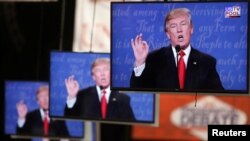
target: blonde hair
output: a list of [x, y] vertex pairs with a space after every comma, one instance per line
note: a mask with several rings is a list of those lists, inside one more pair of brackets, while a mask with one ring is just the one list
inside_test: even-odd
[[168, 22], [173, 19], [181, 16], [187, 16], [189, 20], [189, 22], [191, 25], [192, 27], [192, 24], [191, 13], [189, 9], [185, 8], [176, 8], [178, 9], [174, 9], [167, 14], [165, 18], [164, 24], [165, 30], [166, 33], [168, 29], [167, 30], [168, 26]]
[[38, 99], [38, 94], [42, 92], [43, 91], [49, 91], [49, 89], [48, 85], [42, 85], [44, 86], [40, 86], [36, 91], [36, 99]]
[[91, 68], [91, 74], [93, 74], [93, 71], [94, 67], [95, 67], [101, 64], [106, 64], [110, 65], [110, 59], [108, 58], [98, 58], [92, 63]]

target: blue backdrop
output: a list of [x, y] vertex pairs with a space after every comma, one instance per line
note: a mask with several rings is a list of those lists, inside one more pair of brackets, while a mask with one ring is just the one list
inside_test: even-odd
[[[74, 75], [76, 80], [80, 83], [80, 89], [95, 85], [94, 81], [92, 80], [91, 73], [91, 65], [93, 61], [97, 58], [104, 57], [110, 57], [110, 54], [103, 53], [97, 54], [99, 53], [88, 53], [66, 52], [59, 52], [53, 51], [55, 52], [51, 52], [50, 81], [50, 115], [58, 117], [64, 117], [64, 107], [66, 103], [67, 94], [65, 84], [65, 79], [69, 77], [70, 75]], [[131, 106], [138, 122], [154, 122], [154, 118], [155, 114], [154, 109], [155, 99], [154, 94], [150, 93], [145, 94], [139, 93], [133, 94], [135, 93], [125, 93], [130, 96], [131, 100]]]
[[[17, 113], [16, 104], [21, 100], [23, 100], [27, 106], [29, 111], [39, 108], [36, 99], [36, 95], [35, 93], [38, 87], [42, 85], [48, 85], [48, 83], [46, 82], [41, 82], [21, 81], [6, 81], [5, 84], [5, 134], [12, 134], [10, 135], [16, 134], [16, 128], [18, 115]], [[79, 121], [74, 121], [66, 120], [66, 124], [68, 128], [71, 137], [74, 137], [83, 138], [84, 134], [84, 130], [83, 129], [84, 123]]]
[[[202, 3], [197, 3], [193, 2], [189, 3], [185, 2], [186, 3], [112, 3], [111, 6], [112, 7], [111, 30], [112, 78], [112, 88], [128, 88], [129, 86], [130, 76], [133, 69], [134, 59], [133, 51], [131, 45], [130, 40], [135, 38], [138, 34], [143, 33], [143, 39], [147, 41], [150, 47], [150, 51], [154, 50], [163, 46], [168, 46], [169, 42], [164, 31], [164, 19], [166, 14], [172, 9], [183, 7], [185, 7], [191, 10], [192, 17], [194, 28], [194, 33], [192, 36], [191, 44], [194, 48], [212, 55], [217, 59], [217, 69], [224, 87], [227, 90], [247, 90], [247, 60], [248, 62], [247, 56], [248, 52], [247, 41], [250, 37], [247, 37], [248, 14], [248, 6], [247, 2], [224, 2], [216, 3], [212, 2]], [[240, 6], [240, 17], [230, 18], [225, 18], [225, 9], [234, 6]]]

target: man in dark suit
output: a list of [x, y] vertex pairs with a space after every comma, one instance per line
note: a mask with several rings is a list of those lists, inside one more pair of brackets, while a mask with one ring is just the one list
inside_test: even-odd
[[186, 8], [179, 8], [173, 10], [169, 12], [165, 19], [165, 23], [164, 23], [166, 35], [170, 40], [171, 44], [167, 47], [163, 47], [157, 50], [153, 51], [149, 53], [149, 47], [146, 41], [142, 40], [142, 34], [136, 36], [135, 40], [132, 39], [131, 42], [135, 58], [135, 67], [132, 73], [130, 83], [130, 87], [142, 89], [169, 90], [190, 90], [194, 91], [199, 90], [224, 90], [222, 83], [216, 69], [216, 59], [209, 55], [201, 52], [193, 48], [190, 44], [191, 36], [193, 33], [193, 26], [190, 11]]
[[[122, 120], [131, 121], [135, 120], [134, 114], [132, 109], [130, 105], [130, 97], [125, 94], [120, 93], [116, 91], [110, 91], [110, 58], [97, 58], [93, 63], [91, 67], [92, 78], [96, 83], [97, 85], [86, 88], [82, 90], [79, 90], [79, 84], [74, 78], [74, 76], [69, 76], [65, 81], [66, 86], [68, 95], [64, 113], [67, 116], [78, 117], [76, 118], [94, 119], [101, 120], [99, 119], [116, 120]], [[102, 93], [105, 92], [105, 94]]]
[[18, 121], [16, 130], [17, 134], [27, 135], [36, 136], [40, 136], [61, 137], [69, 137], [69, 134], [66, 125], [64, 121], [55, 121], [50, 118], [49, 118], [48, 114], [49, 102], [49, 90], [48, 86], [43, 86], [39, 87], [36, 93], [36, 99], [40, 109], [36, 109], [28, 113], [28, 109], [26, 104], [21, 101], [17, 103], [16, 108], [17, 106], [18, 117]]

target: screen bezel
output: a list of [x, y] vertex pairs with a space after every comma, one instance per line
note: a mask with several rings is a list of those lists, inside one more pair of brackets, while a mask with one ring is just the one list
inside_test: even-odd
[[[196, 4], [215, 3], [226, 3], [230, 2], [234, 3], [241, 2], [247, 3], [248, 6], [247, 19], [246, 19], [248, 23], [247, 26], [247, 32], [246, 45], [247, 43], [246, 51], [247, 53], [246, 58], [247, 62], [246, 67], [246, 85], [246, 89], [244, 90], [211, 90], [213, 89], [205, 90], [196, 89], [190, 90], [173, 89], [157, 88], [132, 88], [124, 86], [115, 86], [114, 84], [115, 82], [112, 74], [111, 79], [111, 87], [113, 90], [128, 91], [139, 92], [137, 91], [146, 92], [153, 92], [158, 93], [173, 94], [177, 93], [190, 94], [198, 94], [196, 93], [203, 94], [208, 94], [212, 95], [216, 94], [221, 95], [244, 95], [249, 94], [249, 71], [250, 73], [249, 64], [249, 40], [247, 39], [249, 36], [249, 2], [243, 1], [236, 1], [238, 2], [230, 1], [169, 1], [161, 2], [157, 1], [145, 2], [135, 2], [131, 1], [133, 2], [111, 2], [111, 28], [111, 58], [112, 62], [111, 67], [111, 73], [114, 74], [114, 69], [113, 71], [114, 66], [113, 62], [115, 62], [116, 61], [114, 57], [114, 52], [113, 37], [114, 36], [112, 31], [114, 30], [112, 26], [113, 24], [113, 18], [112, 14], [114, 7], [115, 4], [125, 4], [123, 5], [130, 4], [180, 4], [184, 3], [191, 4], [198, 3]], [[132, 51], [132, 46], [131, 49]]]
[[[153, 114], [152, 121], [148, 121], [140, 120], [132, 121], [124, 119], [105, 119], [105, 120], [97, 118], [90, 117], [74, 116], [68, 116], [57, 114], [51, 114], [54, 113], [50, 111], [50, 116], [54, 118], [54, 119], [63, 120], [68, 119], [82, 121], [94, 121], [100, 123], [122, 124], [127, 125], [141, 124], [145, 125], [154, 126], [158, 126], [158, 117], [157, 119], [159, 112], [158, 113], [159, 96], [157, 95], [159, 94], [146, 92], [142, 94], [148, 95], [151, 94], [153, 102], [152, 107], [153, 105], [152, 110]], [[91, 55], [101, 55], [107, 56], [107, 54], [110, 58], [110, 54], [108, 53], [100, 53], [82, 52], [63, 51], [54, 51], [56, 50], [52, 51], [51, 50], [50, 54], [52, 57], [53, 53], [60, 54], [60, 53], [65, 55], [64, 56], [66, 59], [68, 54], [74, 55], [74, 54], [86, 56]], [[50, 76], [50, 85], [52, 85], [52, 75], [51, 73]], [[52, 96], [51, 88], [54, 86], [50, 86], [50, 92]], [[132, 92], [121, 92], [124, 93], [130, 94]], [[53, 98], [50, 97], [50, 104], [53, 99]], [[140, 92], [136, 92], [136, 95], [141, 94]], [[53, 68], [50, 66], [50, 74], [51, 72], [51, 68]], [[53, 65], [54, 64], [50, 62], [50, 65]], [[53, 58], [51, 57], [50, 57], [51, 59]], [[87, 74], [86, 71], [85, 74]], [[89, 66], [88, 69], [90, 68]], [[85, 88], [84, 86], [83, 89]], [[51, 107], [50, 110], [52, 109]], [[51, 103], [50, 105], [52, 105]]]
[[[47, 136], [41, 135], [27, 134], [7, 133], [6, 129], [4, 130], [4, 134], [9, 135], [10, 135], [11, 138], [22, 139], [31, 139], [36, 138], [40, 139], [41, 138], [56, 139], [63, 139], [76, 140], [80, 140], [84, 139], [84, 133], [85, 131], [83, 122], [78, 121], [68, 120], [71, 122], [76, 122], [80, 124], [82, 124], [82, 129], [83, 133], [79, 136], [70, 136], [72, 135], [67, 136], [49, 135]], [[5, 83], [5, 96], [8, 88], [6, 88], [8, 83], [20, 84], [21, 85], [25, 83], [28, 83], [33, 84], [38, 86], [47, 85], [49, 86], [49, 83], [45, 81], [41, 81], [27, 80], [6, 80]], [[8, 101], [7, 103], [7, 97], [6, 95], [5, 98], [5, 105], [9, 103]], [[6, 116], [5, 116], [4, 124], [5, 125], [7, 125]], [[67, 128], [68, 126], [66, 122], [67, 122], [67, 120], [64, 120], [66, 125]], [[7, 110], [5, 110], [5, 115], [6, 115], [8, 114]], [[54, 118], [50, 116], [51, 120], [55, 120]], [[28, 110], [28, 112], [32, 111], [33, 110]], [[34, 99], [36, 98], [32, 99], [30, 100], [36, 100]], [[33, 108], [31, 109], [35, 109], [37, 108]], [[16, 121], [14, 124], [16, 125]], [[4, 107], [7, 108], [7, 106]], [[30, 109], [29, 106], [28, 109]]]

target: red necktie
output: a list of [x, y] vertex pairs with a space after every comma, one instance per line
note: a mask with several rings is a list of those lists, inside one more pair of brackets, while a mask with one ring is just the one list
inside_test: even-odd
[[183, 89], [184, 88], [185, 78], [185, 63], [183, 57], [185, 54], [183, 50], [182, 50], [179, 52], [180, 58], [178, 62], [178, 71], [179, 81], [180, 89]]
[[47, 135], [48, 135], [49, 127], [48, 113], [47, 111], [44, 111], [44, 134]]
[[105, 97], [106, 91], [104, 90], [102, 91], [101, 104], [102, 118], [105, 119], [106, 117], [107, 105], [107, 101]]

